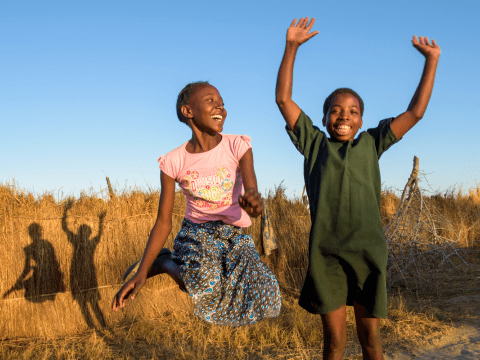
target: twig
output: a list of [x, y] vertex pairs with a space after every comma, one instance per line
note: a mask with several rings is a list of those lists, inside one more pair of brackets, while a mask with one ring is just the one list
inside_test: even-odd
[[402, 194], [400, 204], [394, 216], [384, 229], [389, 250], [389, 263], [387, 273], [388, 282], [392, 285], [401, 280], [408, 290], [412, 284], [415, 288], [430, 287], [435, 287], [438, 291], [439, 287], [434, 281], [434, 276], [440, 268], [453, 269], [458, 270], [458, 266], [452, 262], [451, 258], [454, 254], [466, 265], [468, 265], [458, 252], [456, 246], [460, 239], [461, 232], [456, 240], [445, 237], [439, 232], [450, 232], [453, 228], [446, 218], [430, 203], [424, 199], [418, 184], [419, 168], [419, 159], [414, 157], [413, 169]]

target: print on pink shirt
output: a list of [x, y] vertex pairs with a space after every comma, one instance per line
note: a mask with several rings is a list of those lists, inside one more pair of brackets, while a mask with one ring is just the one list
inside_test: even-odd
[[215, 176], [200, 177], [198, 170], [188, 171], [182, 180], [182, 184], [189, 194], [194, 197], [194, 204], [199, 207], [205, 208], [208, 210], [213, 210], [219, 207], [228, 206], [232, 204], [232, 195], [231, 191], [234, 186], [234, 181], [230, 179], [230, 175], [225, 167], [219, 167]]

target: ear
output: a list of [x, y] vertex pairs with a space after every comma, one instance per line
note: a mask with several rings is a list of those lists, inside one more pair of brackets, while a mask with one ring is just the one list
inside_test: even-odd
[[364, 119], [360, 118], [360, 125], [359, 129], [361, 129], [363, 125], [363, 120]]
[[326, 126], [326, 116], [324, 115], [322, 119], [322, 123], [325, 128]]
[[181, 108], [181, 112], [184, 117], [188, 119], [191, 119], [193, 116], [192, 112], [189, 106], [190, 105], [183, 105]]

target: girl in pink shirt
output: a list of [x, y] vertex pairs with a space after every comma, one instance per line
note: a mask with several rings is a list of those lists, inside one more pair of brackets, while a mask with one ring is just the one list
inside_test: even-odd
[[[241, 233], [241, 228], [251, 226], [250, 218], [261, 215], [263, 204], [257, 189], [250, 138], [246, 136], [229, 135], [221, 133], [227, 113], [218, 90], [207, 82], [190, 83], [180, 92], [177, 102], [177, 114], [180, 121], [188, 125], [193, 133], [191, 139], [176, 149], [159, 158], [161, 173], [161, 195], [157, 219], [149, 237], [142, 260], [132, 265], [122, 279], [129, 279], [114, 297], [112, 307], [114, 311], [124, 307], [129, 296], [133, 300], [147, 278], [165, 272], [174, 279], [182, 290], [189, 293], [193, 301], [195, 314], [210, 323], [235, 326], [251, 324], [265, 317], [275, 317], [280, 313], [281, 301], [278, 283], [273, 273], [261, 260], [256, 251], [251, 237]], [[175, 192], [175, 181], [179, 184], [187, 198], [187, 207], [181, 230], [175, 238], [173, 253], [163, 246], [170, 232]], [[242, 196], [243, 187], [246, 191]]]

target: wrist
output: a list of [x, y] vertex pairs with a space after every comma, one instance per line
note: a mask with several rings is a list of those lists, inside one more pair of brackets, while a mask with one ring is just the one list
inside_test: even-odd
[[440, 56], [440, 54], [428, 54], [425, 57], [427, 62], [428, 61], [438, 61], [438, 60]]
[[294, 41], [288, 40], [286, 42], [286, 48], [291, 50], [295, 50], [295, 51], [299, 48], [300, 44]]

